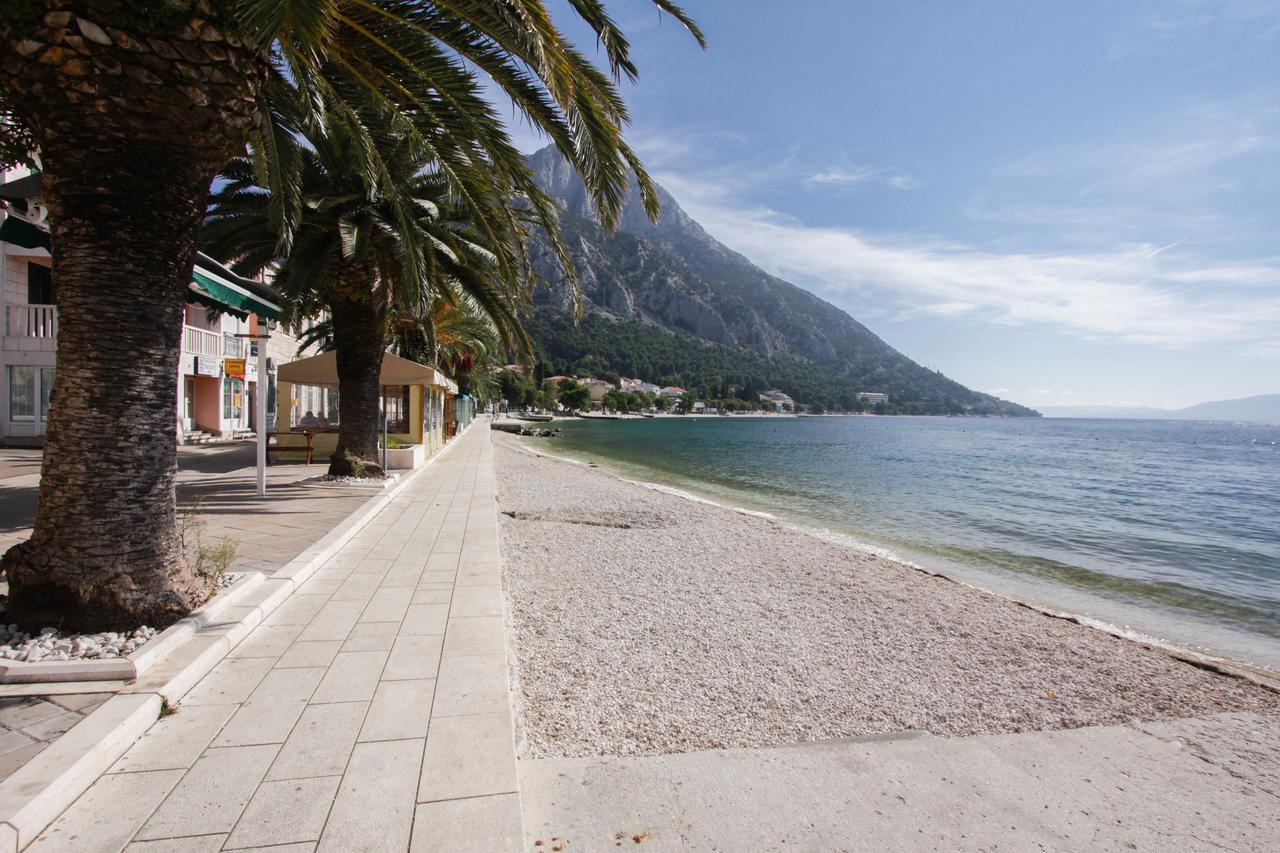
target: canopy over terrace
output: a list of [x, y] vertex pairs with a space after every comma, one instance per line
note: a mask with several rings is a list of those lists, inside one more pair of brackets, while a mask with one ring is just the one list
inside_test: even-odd
[[[403, 442], [423, 445], [428, 453], [433, 453], [444, 443], [445, 433], [446, 398], [457, 394], [459, 386], [434, 368], [386, 352], [383, 357], [379, 380], [380, 386], [409, 389], [405, 399], [407, 431], [393, 433], [393, 437]], [[293, 385], [335, 387], [338, 383], [336, 352], [330, 352], [280, 365], [277, 374], [279, 400], [293, 400]], [[336, 436], [330, 438], [323, 430], [313, 439], [316, 454], [329, 454], [336, 446]], [[292, 405], [277, 407], [277, 432], [289, 431], [294, 426], [289, 421]]]

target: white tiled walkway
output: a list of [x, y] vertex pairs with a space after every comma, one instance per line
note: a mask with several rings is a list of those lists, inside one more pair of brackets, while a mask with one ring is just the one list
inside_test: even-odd
[[249, 850], [270, 847], [271, 851], [494, 851], [519, 849], [521, 830], [505, 651], [491, 445], [486, 423], [478, 423], [276, 610], [182, 700], [176, 714], [162, 719], [28, 848], [35, 851], [184, 851]]

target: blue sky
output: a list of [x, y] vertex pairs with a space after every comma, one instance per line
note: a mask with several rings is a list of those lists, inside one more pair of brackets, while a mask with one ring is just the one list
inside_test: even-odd
[[[629, 136], [659, 180], [713, 235], [769, 270], [839, 305], [907, 355], [968, 385], [1033, 406], [1096, 404], [1169, 406], [1280, 391], [1280, 2], [908, 2], [684, 0], [709, 37], [706, 53], [643, 0], [613, 0], [608, 7], [630, 34], [642, 79], [625, 92], [635, 120]], [[527, 151], [542, 143], [523, 128], [516, 138]]]

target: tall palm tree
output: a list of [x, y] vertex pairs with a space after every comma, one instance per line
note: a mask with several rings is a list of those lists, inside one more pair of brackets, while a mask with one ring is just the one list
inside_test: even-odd
[[[400, 116], [432, 154], [451, 189], [479, 208], [514, 191], [529, 198], [532, 213], [554, 231], [554, 210], [534, 185], [494, 108], [485, 100], [477, 69], [509, 96], [524, 118], [547, 134], [583, 176], [607, 224], [616, 221], [630, 172], [636, 174], [652, 216], [657, 208], [652, 186], [620, 133], [628, 117], [613, 80], [636, 77], [626, 39], [597, 0], [570, 0], [569, 7], [597, 35], [609, 70], [596, 69], [554, 23], [540, 0], [4, 0], [0, 22], [0, 153], [30, 146], [38, 151], [51, 226], [59, 315], [57, 366], [36, 519], [31, 539], [5, 553], [10, 619], [35, 628], [52, 623], [86, 629], [172, 622], [208, 594], [209, 582], [197, 576], [183, 555], [176, 523], [176, 385], [182, 314], [207, 192], [215, 172], [253, 136], [263, 168], [283, 186], [272, 209], [287, 243], [302, 212], [296, 193], [288, 192], [294, 128], [279, 105], [301, 92], [309, 105], [330, 94], [360, 126], [358, 108], [377, 105]], [[651, 0], [683, 23], [701, 41], [697, 28], [670, 0]], [[368, 135], [363, 135], [362, 162], [373, 172], [380, 164]], [[497, 206], [485, 211], [484, 222], [515, 214]]]
[[252, 158], [235, 158], [223, 172], [202, 233], [202, 244], [214, 253], [235, 259], [234, 268], [251, 275], [273, 267], [276, 286], [285, 292], [292, 316], [303, 318], [323, 308], [336, 353], [339, 387], [339, 434], [329, 473], [335, 476], [382, 475], [377, 463], [379, 376], [383, 354], [393, 338], [393, 318], [429, 325], [435, 303], [466, 304], [480, 311], [505, 344], [529, 351], [529, 342], [516, 317], [529, 279], [522, 248], [523, 231], [506, 227], [520, 217], [502, 217], [498, 222], [480, 222], [470, 204], [449, 194], [448, 185], [416, 138], [384, 110], [362, 122], [378, 145], [379, 169], [372, 175], [360, 167], [358, 128], [334, 104], [295, 154], [300, 165], [297, 185], [302, 208], [287, 255], [279, 255], [278, 224], [271, 214], [276, 194], [259, 184]]

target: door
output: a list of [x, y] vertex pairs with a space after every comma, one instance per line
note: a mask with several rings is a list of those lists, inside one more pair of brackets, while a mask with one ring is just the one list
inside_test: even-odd
[[193, 377], [184, 377], [183, 412], [182, 411], [183, 427], [184, 431], [190, 431], [194, 429], [195, 417], [195, 382]]

